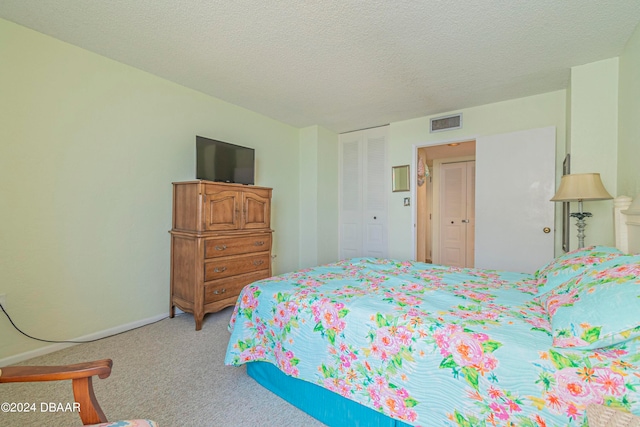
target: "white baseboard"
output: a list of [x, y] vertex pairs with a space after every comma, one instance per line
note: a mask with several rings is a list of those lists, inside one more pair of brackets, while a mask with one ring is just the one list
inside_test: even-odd
[[[168, 317], [169, 313], [162, 314], [121, 325], [108, 329], [79, 337], [70, 339], [70, 341], [85, 341], [103, 338], [150, 324]], [[57, 343], [15, 355], [0, 359], [0, 366], [7, 366], [50, 353], [79, 344], [81, 343]], [[183, 312], [180, 310], [176, 309], [176, 315]]]

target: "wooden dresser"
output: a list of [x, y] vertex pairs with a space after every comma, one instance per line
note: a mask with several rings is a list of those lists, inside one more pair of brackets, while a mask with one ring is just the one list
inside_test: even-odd
[[174, 317], [176, 307], [193, 314], [197, 330], [201, 330], [204, 315], [234, 305], [242, 288], [249, 283], [272, 276], [271, 261], [272, 231], [270, 227], [271, 188], [205, 181], [173, 182], [173, 217], [171, 235], [171, 282], [170, 317]]

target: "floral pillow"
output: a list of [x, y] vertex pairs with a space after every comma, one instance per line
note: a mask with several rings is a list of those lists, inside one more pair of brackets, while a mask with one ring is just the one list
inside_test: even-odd
[[577, 249], [569, 252], [556, 258], [536, 272], [535, 276], [538, 282], [538, 287], [537, 295], [540, 295], [553, 289], [564, 282], [582, 273], [594, 265], [599, 264], [613, 258], [624, 254], [616, 248], [605, 246], [589, 246], [589, 247]]
[[538, 298], [549, 315], [552, 331], [554, 347], [572, 347], [586, 349], [592, 349], [610, 346], [640, 336], [640, 255], [624, 255], [613, 258], [585, 271]]

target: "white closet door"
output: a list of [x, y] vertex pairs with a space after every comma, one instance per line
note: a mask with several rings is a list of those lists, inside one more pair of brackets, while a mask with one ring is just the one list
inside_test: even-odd
[[339, 253], [340, 259], [359, 257], [387, 257], [388, 251], [387, 222], [388, 215], [387, 200], [390, 190], [390, 168], [387, 163], [388, 127], [380, 127], [340, 135], [340, 244]]
[[388, 253], [387, 248], [387, 196], [390, 190], [389, 186], [391, 169], [387, 167], [387, 127], [370, 129], [365, 132], [364, 145], [363, 216], [363, 256], [369, 257], [386, 258]]
[[478, 138], [476, 144], [477, 178], [476, 199], [475, 266], [479, 268], [529, 272], [534, 272], [554, 257], [554, 234], [546, 229], [554, 230], [554, 203], [550, 201], [555, 189], [555, 127], [550, 127]]
[[346, 259], [361, 256], [362, 250], [363, 233], [361, 220], [362, 216], [362, 136], [353, 131], [352, 133], [340, 135], [341, 146], [340, 191], [340, 259]]

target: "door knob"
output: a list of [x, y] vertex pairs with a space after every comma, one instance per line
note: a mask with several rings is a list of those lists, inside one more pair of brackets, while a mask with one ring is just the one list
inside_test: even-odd
[[546, 234], [550, 233], [551, 229], [549, 227], [545, 227], [544, 229], [543, 227], [543, 232]]

